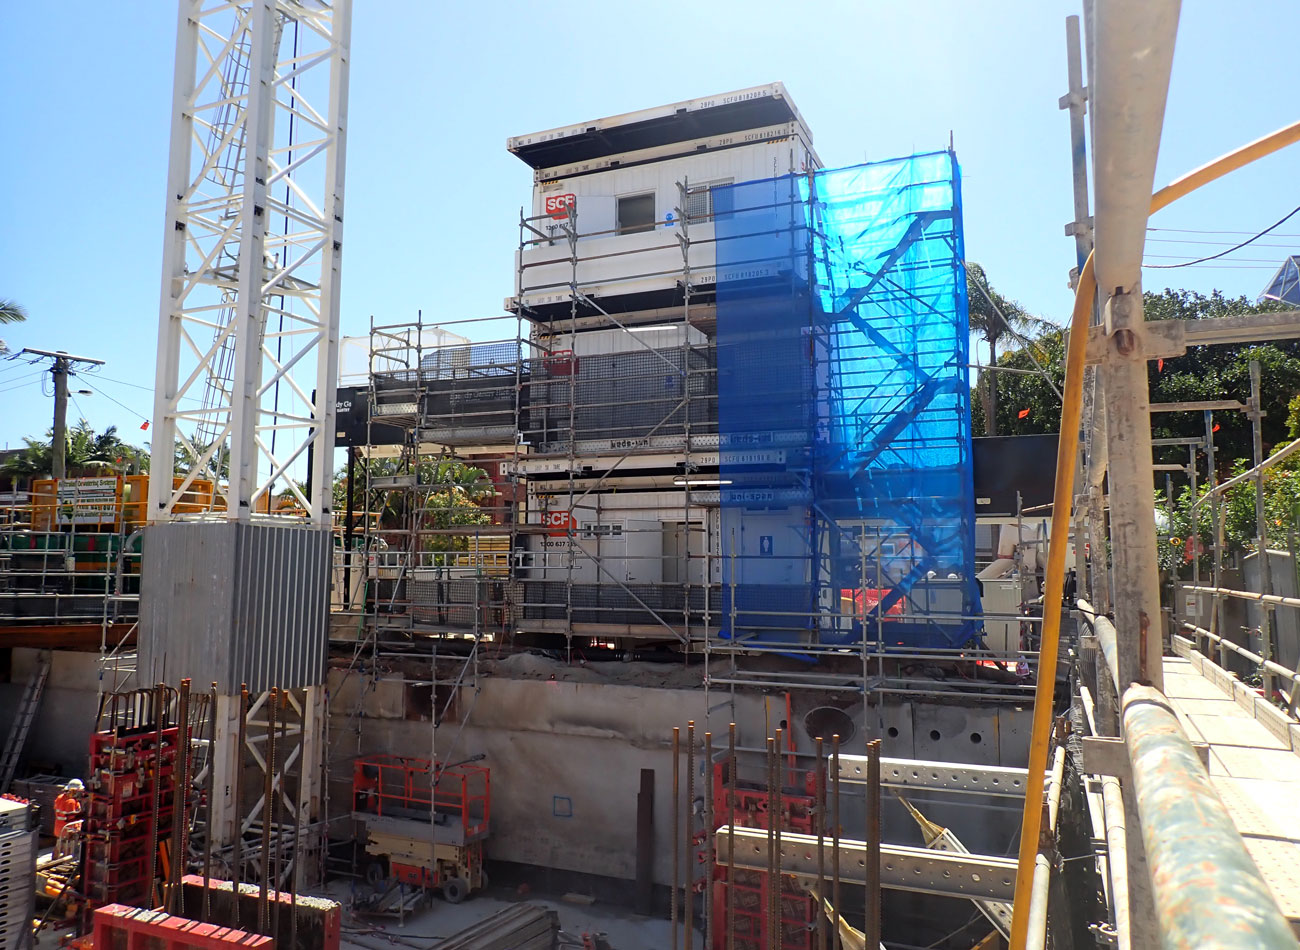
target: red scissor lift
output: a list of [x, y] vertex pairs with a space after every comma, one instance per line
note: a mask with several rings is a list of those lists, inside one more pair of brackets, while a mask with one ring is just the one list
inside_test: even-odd
[[427, 759], [383, 754], [358, 758], [354, 763], [353, 816], [366, 826], [366, 852], [377, 859], [367, 870], [367, 877], [375, 884], [388, 875], [401, 883], [441, 892], [453, 904], [485, 886], [482, 845], [490, 830], [490, 776], [488, 768], [470, 763], [442, 766]]
[[[724, 848], [715, 858], [713, 876], [715, 920], [722, 920], [722, 926], [714, 926], [713, 950], [728, 950], [728, 931], [734, 930], [734, 947], [738, 950], [765, 950], [770, 946], [766, 923], [771, 883], [767, 872], [734, 869], [734, 880], [728, 881], [727, 855]], [[737, 781], [733, 803], [729, 801], [732, 791], [727, 780], [727, 764], [724, 760], [714, 763], [712, 770], [714, 813], [718, 828], [729, 824], [738, 827], [765, 829], [770, 827], [768, 792], [759, 786]], [[812, 950], [817, 908], [813, 897], [787, 874], [779, 876], [782, 940], [780, 945], [786, 950]], [[809, 835], [816, 833], [814, 821], [814, 794], [815, 778], [812, 772], [787, 772], [782, 768], [782, 774], [803, 781], [803, 788], [786, 786], [782, 791], [779, 828], [783, 831]], [[727, 920], [729, 909], [735, 920]]]

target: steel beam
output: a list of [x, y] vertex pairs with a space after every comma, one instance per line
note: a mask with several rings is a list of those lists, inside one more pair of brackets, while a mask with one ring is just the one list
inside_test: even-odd
[[[1017, 864], [1014, 859], [998, 856], [953, 853], [889, 844], [881, 844], [881, 885], [885, 888], [957, 898], [1012, 901]], [[726, 849], [734, 845], [734, 867], [756, 871], [767, 871], [768, 834], [762, 829], [723, 826], [716, 831], [715, 848]], [[780, 841], [780, 873], [798, 876], [812, 883], [817, 877], [817, 836], [783, 832]], [[839, 871], [842, 883], [865, 884], [865, 842], [841, 838], [839, 842]]]
[[[881, 785], [894, 788], [922, 788], [967, 793], [976, 793], [1018, 798], [1024, 797], [1028, 773], [1026, 769], [971, 765], [949, 762], [882, 757], [880, 761]], [[845, 783], [866, 784], [868, 773], [868, 760], [866, 756], [840, 755], [840, 778]]]

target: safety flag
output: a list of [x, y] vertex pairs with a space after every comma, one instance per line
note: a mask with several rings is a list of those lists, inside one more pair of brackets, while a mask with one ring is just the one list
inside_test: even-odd
[[1028, 407], [1018, 412], [1018, 419], [1023, 419], [1029, 416], [1031, 411]]
[[150, 423], [148, 420], [145, 420], [140, 427], [141, 431], [146, 431], [149, 429]]
[[1164, 359], [1160, 357], [1157, 362], [1158, 372], [1163, 372]]
[[1220, 429], [1220, 425], [1216, 423], [1216, 424], [1213, 425], [1212, 429], [1212, 433], [1214, 432], [1218, 432]]

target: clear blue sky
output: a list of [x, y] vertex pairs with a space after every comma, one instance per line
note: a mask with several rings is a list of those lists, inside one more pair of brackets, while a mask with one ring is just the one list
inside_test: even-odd
[[[512, 286], [518, 209], [530, 196], [530, 172], [503, 148], [507, 136], [776, 80], [784, 81], [812, 129], [820, 156], [830, 166], [945, 147], [951, 130], [964, 171], [967, 250], [1003, 292], [1050, 319], [1063, 320], [1071, 302], [1065, 281], [1075, 253], [1062, 225], [1072, 218], [1067, 120], [1056, 104], [1065, 90], [1064, 19], [1078, 4], [1026, 0], [784, 3], [438, 2], [434, 0], [360, 0], [355, 4], [342, 292], [343, 333], [364, 333], [371, 313], [389, 322], [415, 316], [454, 319], [498, 313]], [[0, 330], [10, 346], [60, 349], [104, 359], [103, 380], [73, 382], [97, 394], [78, 397], [69, 417], [85, 416], [97, 428], [116, 423], [129, 441], [147, 441], [138, 424], [151, 412], [175, 17], [169, 0], [106, 4], [75, 1], [59, 4], [5, 2], [0, 18], [5, 146], [0, 153], [0, 292], [30, 309], [29, 323]], [[1290, 0], [1185, 0], [1157, 184], [1296, 118], [1295, 65], [1284, 49], [1300, 32], [1300, 5]], [[1166, 262], [1217, 250], [1276, 221], [1296, 205], [1300, 153], [1295, 146], [1162, 213], [1152, 225], [1214, 233], [1153, 232], [1147, 260]], [[1255, 296], [1285, 253], [1300, 251], [1300, 215], [1274, 235], [1219, 266], [1146, 273], [1148, 290], [1169, 285]], [[51, 404], [34, 369], [0, 362], [0, 446], [48, 428]]]

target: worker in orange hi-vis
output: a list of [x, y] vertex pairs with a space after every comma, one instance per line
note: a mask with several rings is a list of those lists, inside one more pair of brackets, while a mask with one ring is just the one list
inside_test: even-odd
[[53, 829], [56, 840], [61, 834], [66, 823], [80, 820], [83, 810], [84, 784], [78, 779], [72, 779], [54, 801], [55, 820]]

